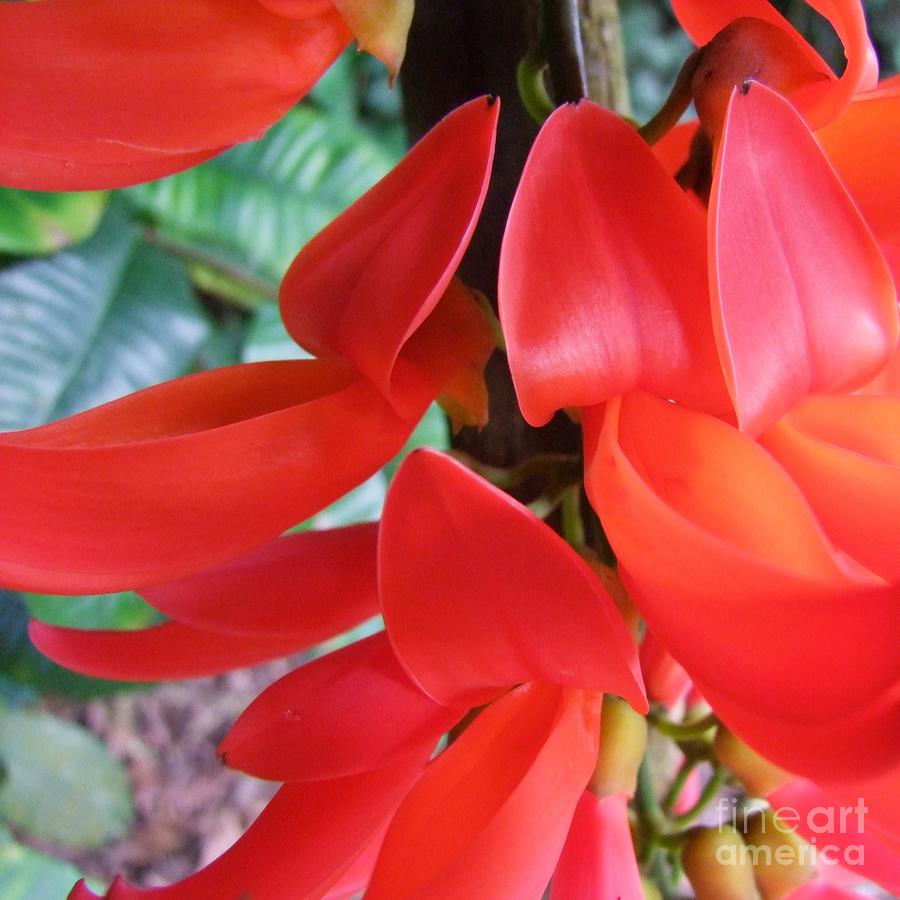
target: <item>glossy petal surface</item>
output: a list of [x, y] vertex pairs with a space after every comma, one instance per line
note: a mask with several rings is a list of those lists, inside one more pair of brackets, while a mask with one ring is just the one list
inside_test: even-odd
[[396, 659], [383, 632], [299, 667], [270, 686], [245, 710], [218, 749], [229, 766], [262, 778], [279, 781], [295, 781], [337, 777], [384, 767], [409, 758], [419, 758], [423, 766], [441, 736], [461, 718], [466, 710], [451, 710], [434, 702], [412, 683]]
[[340, 633], [378, 613], [376, 567], [377, 524], [371, 523], [324, 531], [305, 531], [277, 538], [240, 557], [200, 573], [143, 589], [141, 593], [152, 606], [179, 622], [203, 629], [256, 636], [297, 636], [310, 645]]
[[[639, 394], [609, 403], [602, 435], [596, 413], [585, 412], [588, 493], [600, 514], [631, 595], [652, 630], [687, 671], [715, 710], [744, 740], [777, 764], [806, 776], [857, 779], [890, 767], [900, 755], [896, 739], [900, 722], [900, 661], [896, 653], [898, 591], [836, 555], [796, 485], [765, 450], [722, 421]], [[837, 666], [846, 676], [833, 678]]]
[[34, 189], [63, 190], [119, 186], [158, 177], [187, 167], [236, 142], [255, 138], [282, 115], [311, 87], [350, 39], [339, 13], [332, 9], [315, 18], [296, 21], [273, 15], [255, 0], [158, 0], [123, 4], [117, 0], [45, 0], [39, 3], [5, 3], [0, 6], [0, 117], [5, 122], [0, 145], [0, 184]]
[[864, 848], [860, 854], [851, 849], [849, 858], [858, 862], [852, 868], [856, 873], [874, 881], [892, 893], [900, 893], [900, 854], [893, 852], [879, 840], [870, 823], [866, 823], [865, 797], [861, 806], [845, 807], [835, 803], [830, 797], [806, 779], [792, 779], [766, 798], [774, 809], [788, 808], [799, 814], [787, 823], [796, 825], [798, 833], [807, 841], [813, 839], [818, 845], [831, 844], [839, 849], [838, 860], [848, 846]]
[[732, 96], [714, 175], [709, 214], [710, 276], [714, 327], [723, 369], [742, 429], [756, 435], [807, 394], [856, 387], [873, 377], [887, 361], [896, 346], [898, 333], [896, 293], [888, 270], [874, 238], [810, 132], [790, 105], [763, 85], [755, 83], [746, 92], [736, 91]]
[[[394, 170], [303, 248], [282, 283], [281, 309], [288, 331], [302, 346], [319, 356], [338, 355], [346, 359], [404, 410], [421, 403], [421, 372], [411, 380], [405, 369], [395, 377], [395, 364], [403, 346], [434, 310], [451, 281], [473, 230], [487, 190], [499, 105], [481, 97], [455, 110], [429, 132]], [[444, 385], [436, 384], [432, 396]]]
[[550, 878], [576, 806], [595, 762], [599, 729], [599, 697], [582, 691], [527, 684], [509, 693], [480, 714], [456, 742], [430, 765], [398, 810], [390, 826], [367, 893], [368, 900], [402, 900], [413, 897], [441, 900], [465, 897], [539, 897]]
[[891, 581], [900, 581], [900, 399], [869, 396], [825, 396], [809, 398], [762, 436], [762, 442], [787, 470], [803, 491], [822, 525], [834, 543], [876, 573]]
[[103, 592], [136, 587], [184, 575], [239, 554], [300, 522], [367, 478], [399, 450], [415, 423], [398, 417], [369, 383], [354, 379], [344, 366], [318, 360], [237, 365], [172, 381], [45, 427], [0, 436], [0, 581], [10, 587], [65, 593]]
[[529, 423], [543, 425], [557, 408], [590, 406], [637, 387], [717, 413], [727, 408], [728, 402], [718, 365], [708, 313], [703, 213], [697, 204], [677, 187], [633, 128], [612, 113], [588, 102], [560, 107], [545, 123], [526, 164], [508, 221], [501, 254], [499, 292], [501, 318], [520, 407]]
[[[333, 886], [372, 840], [422, 769], [419, 764], [404, 763], [390, 768], [354, 776], [284, 786], [236, 844], [208, 866], [183, 881], [164, 888], [139, 889], [117, 879], [106, 894], [107, 900], [203, 900], [250, 897], [268, 900], [318, 900]], [[83, 885], [78, 900], [86, 900], [93, 896]]]
[[286, 656], [308, 646], [303, 640], [293, 637], [248, 637], [200, 630], [172, 622], [140, 630], [86, 630], [51, 625], [32, 619], [28, 633], [38, 650], [58, 664], [81, 674], [122, 681], [159, 681], [216, 675]]
[[620, 793], [601, 798], [586, 790], [579, 801], [552, 882], [551, 900], [645, 900], [628, 819], [627, 798]]
[[642, 710], [646, 707], [634, 643], [612, 599], [585, 563], [563, 540], [528, 510], [447, 456], [424, 450], [408, 455], [394, 479], [383, 513], [379, 550], [379, 583], [386, 626], [398, 656], [418, 683], [440, 703], [472, 706], [481, 704], [511, 685], [527, 681], [543, 681], [617, 693]]

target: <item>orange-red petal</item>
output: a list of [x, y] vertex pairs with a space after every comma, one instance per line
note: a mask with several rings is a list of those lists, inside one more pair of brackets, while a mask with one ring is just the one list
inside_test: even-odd
[[282, 283], [281, 310], [287, 328], [296, 341], [319, 356], [342, 356], [406, 413], [423, 404], [422, 379], [430, 383], [432, 399], [442, 387], [416, 366], [396, 366], [405, 344], [434, 310], [452, 280], [476, 224], [489, 180], [499, 107], [496, 101], [480, 97], [453, 111], [423, 138], [397, 167], [303, 248]]
[[[421, 770], [421, 762], [405, 762], [385, 769], [346, 777], [284, 785], [244, 835], [218, 859], [185, 880], [163, 888], [135, 888], [116, 878], [105, 896], [109, 900], [206, 900], [213, 898], [258, 898], [266, 900], [319, 900], [341, 878], [374, 838]], [[81, 882], [70, 897], [80, 900], [89, 900], [95, 895]]]
[[205, 571], [141, 589], [142, 596], [153, 606], [174, 620], [198, 628], [240, 635], [300, 637], [308, 646], [340, 633], [379, 612], [376, 569], [377, 524], [362, 524], [332, 530], [299, 532], [274, 539], [242, 556]]
[[709, 215], [710, 286], [713, 303], [713, 322], [722, 365], [741, 428], [752, 434], [762, 432], [808, 393], [854, 388], [872, 378], [887, 362], [898, 341], [897, 300], [893, 282], [877, 243], [806, 125], [789, 103], [760, 83], [733, 93], [714, 172]]
[[440, 737], [463, 717], [465, 709], [451, 709], [437, 704], [412, 683], [397, 660], [383, 632], [304, 665], [279, 679], [251, 703], [219, 746], [219, 753], [228, 766], [259, 777], [279, 781], [299, 781], [344, 776], [387, 766], [415, 757], [424, 765]]
[[138, 587], [185, 575], [242, 553], [313, 514], [371, 475], [400, 449], [416, 422], [400, 418], [368, 382], [354, 378], [344, 364], [307, 360], [240, 365], [178, 379], [47, 426], [0, 436], [0, 581], [8, 586], [60, 593], [101, 592]]
[[535, 680], [620, 694], [642, 712], [646, 706], [634, 642], [611, 597], [584, 561], [555, 533], [526, 508], [447, 456], [421, 449], [407, 457], [393, 480], [383, 513], [379, 549], [379, 585], [387, 631], [402, 663], [426, 692], [443, 704], [475, 706], [518, 683]]
[[29, 635], [37, 649], [58, 664], [84, 675], [121, 681], [157, 681], [210, 676], [284, 657], [308, 646], [304, 640], [296, 637], [250, 637], [202, 630], [172, 622], [140, 630], [89, 630], [50, 625], [33, 619], [29, 626]]
[[[827, 541], [798, 487], [768, 453], [734, 428], [713, 418], [639, 394], [609, 403], [603, 431], [593, 410], [585, 413], [588, 490], [617, 555], [630, 595], [659, 639], [686, 670], [721, 717], [741, 738], [781, 766], [812, 778], [860, 779], [889, 768], [900, 759], [896, 736], [900, 721], [900, 658], [896, 655], [897, 590], [839, 556]], [[842, 678], [832, 677], [839, 666]]]
[[38, 3], [0, 3], [0, 116], [4, 123], [0, 146], [0, 183], [14, 187], [55, 190], [116, 187], [181, 170], [236, 142], [258, 137], [307, 91], [349, 41], [349, 31], [334, 8], [314, 18], [297, 21], [275, 16], [255, 0], [158, 0], [122, 4], [119, 0], [44, 0]]
[[529, 156], [507, 224], [501, 255], [499, 291], [500, 312], [519, 404], [527, 421], [543, 425], [558, 408], [593, 405], [637, 387], [711, 411], [722, 412], [728, 403], [715, 351], [708, 311], [703, 213], [699, 206], [679, 189], [632, 126], [605, 109], [586, 101], [559, 108], [546, 122]]
[[415, 896], [439, 900], [463, 897], [539, 897], [547, 885], [566, 837], [571, 818], [596, 760], [599, 731], [599, 696], [550, 686], [526, 685], [511, 692], [484, 710], [456, 741], [432, 763], [403, 802], [391, 822], [367, 893], [369, 900], [404, 900]]

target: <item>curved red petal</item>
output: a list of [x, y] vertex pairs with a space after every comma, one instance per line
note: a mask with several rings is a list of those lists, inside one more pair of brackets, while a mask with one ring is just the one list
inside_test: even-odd
[[[895, 253], [900, 253], [900, 169], [894, 161], [900, 157], [900, 75], [885, 82], [879, 90], [859, 96], [838, 119], [817, 132], [816, 136], [868, 224], [882, 245], [896, 248]], [[895, 277], [900, 279], [900, 268], [896, 268]]]
[[[819, 845], [831, 843], [839, 852], [831, 854], [840, 862], [849, 847], [862, 848], [861, 852], [850, 851], [850, 861], [855, 860], [853, 868], [857, 873], [876, 882], [889, 891], [900, 894], [900, 855], [880, 841], [866, 820], [868, 810], [864, 796], [855, 806], [839, 805], [813, 783], [805, 779], [794, 778], [775, 790], [766, 799], [785, 821], [786, 825], [795, 826], [798, 833], [807, 841], [813, 840]], [[790, 810], [790, 815], [786, 819], [784, 812]]]
[[756, 435], [809, 393], [853, 388], [872, 378], [888, 361], [898, 339], [897, 299], [892, 279], [874, 238], [804, 122], [787, 102], [761, 84], [733, 93], [714, 173], [709, 216], [710, 276], [714, 328], [725, 375], [741, 428]]
[[406, 396], [411, 389], [402, 371], [395, 376], [395, 364], [405, 344], [433, 311], [452, 280], [476, 224], [489, 180], [499, 107], [495, 101], [480, 97], [455, 110], [426, 135], [394, 170], [304, 247], [282, 283], [281, 308], [286, 327], [297, 342], [319, 356], [338, 355], [348, 360], [401, 408], [421, 403], [417, 384], [412, 386], [414, 398]]
[[169, 617], [193, 627], [240, 635], [297, 637], [311, 645], [342, 632], [379, 613], [376, 567], [377, 524], [371, 523], [330, 530], [301, 532], [279, 537], [238, 558], [202, 572], [140, 590], [149, 603]]
[[59, 593], [105, 592], [156, 583], [213, 565], [273, 537], [327, 505], [364, 480], [399, 451], [416, 422], [401, 419], [368, 382], [354, 379], [343, 364], [307, 360], [239, 365], [190, 376], [149, 389], [48, 426], [0, 436], [0, 581], [8, 586]]
[[612, 113], [587, 101], [559, 108], [546, 122], [528, 158], [508, 221], [501, 252], [499, 290], [500, 313], [520, 407], [529, 423], [543, 425], [557, 408], [593, 405], [637, 387], [720, 413], [728, 406], [708, 314], [703, 212], [696, 203], [678, 188], [634, 129]]
[[119, 186], [180, 170], [233, 143], [258, 137], [308, 90], [348, 42], [350, 32], [333, 8], [317, 18], [295, 21], [273, 15], [253, 0], [158, 0], [123, 5], [119, 0], [45, 0], [40, 3], [5, 3], [0, 6], [0, 116], [5, 124], [0, 142], [0, 183], [13, 187], [65, 190]]
[[440, 737], [463, 717], [465, 710], [454, 710], [437, 704], [412, 683], [397, 660], [383, 632], [304, 665], [279, 679], [251, 703], [219, 746], [219, 753], [228, 766], [259, 777], [279, 781], [299, 781], [337, 777], [388, 766], [407, 758], [419, 758], [424, 766]]
[[579, 801], [552, 882], [550, 900], [644, 900], [645, 896], [637, 863], [628, 817], [628, 800], [623, 794], [615, 794], [601, 798], [586, 790]]
[[406, 763], [364, 774], [283, 786], [238, 842], [210, 865], [184, 880], [164, 888], [134, 888], [118, 878], [106, 894], [107, 900], [206, 900], [213, 898], [258, 898], [266, 900], [320, 900], [367, 847], [421, 771], [421, 764]]
[[413, 897], [539, 897], [550, 878], [576, 806], [597, 758], [600, 697], [577, 690], [527, 684], [504, 696], [479, 715], [464, 733], [428, 768], [401, 805], [390, 824], [367, 894], [368, 900], [402, 900]]
[[736, 19], [747, 17], [763, 20], [779, 27], [794, 41], [816, 73], [828, 79], [812, 83], [793, 98], [801, 107], [809, 121], [817, 128], [839, 116], [857, 93], [874, 87], [878, 76], [877, 56], [868, 35], [862, 3], [858, 0], [808, 0], [809, 5], [830, 21], [843, 44], [848, 65], [838, 80], [819, 55], [768, 0], [728, 0], [712, 3], [701, 0], [672, 0], [674, 10], [682, 26], [699, 47], [707, 43], [720, 31]]
[[762, 436], [761, 442], [782, 464], [801, 488], [826, 532], [834, 543], [876, 573], [891, 581], [900, 581], [900, 406], [900, 399], [870, 396], [811, 397]]
[[[629, 592], [651, 629], [686, 670], [717, 712], [743, 739], [778, 764], [811, 778], [859, 776], [889, 767], [900, 751], [894, 738], [900, 716], [900, 660], [896, 655], [897, 590], [836, 555], [795, 483], [762, 448], [722, 421], [639, 394], [609, 403], [603, 432], [595, 412], [585, 411], [587, 488], [615, 551]], [[832, 677], [837, 665], [845, 677]], [[735, 639], [746, 652], [735, 652]]]
[[308, 646], [304, 640], [293, 637], [252, 637], [200, 630], [172, 622], [140, 630], [87, 630], [56, 626], [33, 620], [29, 623], [29, 636], [39, 651], [58, 664], [81, 674], [120, 681], [158, 681], [210, 676], [255, 665], [292, 654]]
[[669, 653], [648, 627], [641, 642], [639, 656], [642, 673], [649, 701], [669, 706], [673, 706], [683, 699], [691, 686], [690, 677], [683, 668]]
[[692, 119], [677, 125], [652, 146], [653, 152], [665, 170], [670, 176], [675, 177], [689, 158], [692, 143], [700, 127], [699, 119]]
[[384, 508], [379, 544], [379, 585], [387, 630], [398, 656], [416, 681], [437, 701], [449, 705], [477, 706], [512, 685], [527, 681], [543, 681], [617, 693], [641, 711], [647, 710], [634, 643], [611, 597], [587, 565], [564, 541], [527, 509], [449, 457], [423, 449], [408, 456], [395, 477]]

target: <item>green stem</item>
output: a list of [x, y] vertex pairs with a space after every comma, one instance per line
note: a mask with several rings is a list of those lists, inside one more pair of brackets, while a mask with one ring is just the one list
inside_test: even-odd
[[703, 789], [697, 801], [691, 808], [681, 815], [672, 818], [672, 824], [676, 830], [682, 830], [693, 823], [703, 811], [710, 801], [714, 799], [721, 789], [726, 779], [728, 773], [724, 768], [718, 767], [714, 771], [712, 776]]
[[680, 722], [675, 722], [668, 719], [656, 712], [652, 711], [648, 716], [649, 722], [660, 732], [678, 741], [687, 741], [702, 737], [710, 730], [718, 724], [718, 720], [713, 712], [699, 719]]
[[539, 124], [543, 124], [555, 108], [552, 100], [547, 92], [544, 78], [547, 62], [545, 58], [534, 50], [530, 50], [522, 59], [517, 67], [516, 75], [519, 94], [525, 108], [533, 119]]
[[690, 775], [696, 767], [699, 760], [692, 758], [688, 758], [683, 761], [676, 775], [666, 793], [661, 803], [661, 809], [667, 816], [671, 814], [672, 810], [678, 799]]
[[543, 44], [552, 80], [554, 97], [557, 104], [579, 101], [588, 95], [588, 89], [580, 24], [578, 0], [543, 0]]
[[692, 101], [691, 81], [702, 57], [702, 48], [694, 51], [687, 59], [680, 70], [672, 89], [663, 106], [648, 122], [639, 129], [639, 133], [648, 144], [652, 145], [656, 143], [676, 125]]
[[566, 489], [562, 499], [562, 529], [565, 540], [574, 548], [579, 549], [586, 547], [585, 532], [581, 509], [581, 486], [579, 482]]

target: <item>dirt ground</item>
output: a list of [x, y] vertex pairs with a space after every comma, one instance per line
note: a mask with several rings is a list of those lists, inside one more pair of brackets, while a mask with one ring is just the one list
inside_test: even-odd
[[95, 851], [73, 851], [29, 841], [34, 846], [72, 862], [87, 874], [107, 882], [118, 873], [140, 886], [158, 886], [185, 877], [226, 850], [256, 817], [278, 786], [225, 769], [216, 757], [215, 748], [239, 714], [260, 691], [297, 664], [284, 660], [218, 677], [164, 685], [150, 690], [80, 703], [52, 700], [44, 704], [56, 714], [83, 724], [100, 737], [127, 768], [134, 796], [137, 819], [125, 839]]

